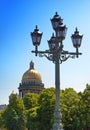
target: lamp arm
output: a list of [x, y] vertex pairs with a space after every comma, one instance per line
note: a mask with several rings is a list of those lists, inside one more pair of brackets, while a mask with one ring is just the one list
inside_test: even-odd
[[61, 48], [61, 50], [59, 47], [59, 51], [54, 52], [56, 51], [52, 51], [52, 53], [50, 50], [40, 51], [33, 51], [31, 52], [36, 54], [36, 57], [38, 53], [39, 57], [45, 57], [49, 60], [54, 62], [52, 63], [57, 62], [57, 55], [56, 55], [58, 52], [59, 58], [59, 63], [62, 64], [60, 63], [64, 62], [70, 58], [73, 58], [73, 60], [76, 56], [78, 59], [77, 54], [78, 56], [82, 54], [82, 53], [77, 52], [79, 53], [76, 52], [72, 52], [66, 51]]
[[63, 61], [64, 62], [70, 58], [73, 58], [74, 60], [75, 56], [76, 55], [65, 54], [61, 54], [59, 59], [60, 61], [60, 65]]
[[53, 61], [53, 55], [48, 53], [47, 54], [45, 53], [39, 53], [39, 57], [46, 57], [48, 60]]
[[[73, 58], [77, 57], [77, 52], [71, 52], [65, 51], [63, 50], [60, 54], [59, 58], [60, 64], [65, 61], [69, 59], [70, 58], [75, 59]], [[81, 55], [83, 54], [78, 52], [78, 56]]]

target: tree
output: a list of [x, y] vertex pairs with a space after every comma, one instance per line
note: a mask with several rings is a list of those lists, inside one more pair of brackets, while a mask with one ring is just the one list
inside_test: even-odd
[[23, 99], [24, 105], [26, 110], [33, 108], [37, 106], [38, 106], [38, 96], [40, 95], [33, 93], [29, 93], [25, 94], [25, 95]]
[[[53, 88], [46, 88], [48, 89], [44, 89], [38, 96], [38, 94], [30, 93], [26, 94], [23, 100], [16, 94], [14, 94], [12, 93], [9, 98], [9, 104], [4, 111], [0, 113], [0, 127], [3, 128], [7, 128], [7, 130], [26, 130], [26, 126], [28, 129], [29, 130], [50, 130], [52, 127], [54, 120], [55, 101], [55, 89]], [[70, 88], [68, 88], [64, 90], [60, 90], [60, 105], [62, 116], [62, 121], [64, 129], [65, 130], [90, 130], [90, 85], [87, 84], [85, 89], [84, 92], [81, 92], [77, 93], [74, 89]], [[25, 105], [25, 109], [24, 107]]]
[[38, 99], [39, 95], [34, 93], [27, 93], [24, 97], [23, 99], [25, 107], [27, 120], [27, 124], [26, 124], [28, 129], [33, 130], [37, 130], [37, 124], [38, 122], [37, 117], [37, 113], [38, 103]]
[[0, 130], [5, 130], [4, 125], [4, 121], [2, 115], [3, 111], [1, 111], [0, 114]]
[[38, 126], [38, 130], [50, 130], [52, 128], [53, 120], [53, 116], [55, 105], [55, 89], [53, 88], [47, 88], [49, 89], [45, 89], [40, 93], [38, 101], [39, 105], [39, 107], [37, 110]]
[[28, 110], [27, 110], [26, 114], [27, 118], [27, 126], [28, 130], [40, 130], [38, 129], [38, 125], [37, 112], [37, 107], [33, 107], [35, 108], [32, 108]]
[[80, 105], [81, 103], [80, 107], [80, 111], [81, 115], [80, 120], [84, 130], [90, 130], [90, 85], [87, 84], [85, 89], [83, 93], [81, 93], [81, 101]]
[[31, 130], [50, 130], [52, 126], [53, 120], [54, 107], [55, 103], [55, 93], [54, 88], [49, 88], [51, 89], [44, 89], [39, 95], [31, 93], [26, 94], [23, 99], [25, 106], [26, 110], [27, 122], [27, 128]]
[[60, 99], [61, 103], [60, 101], [62, 113], [62, 121], [64, 125], [64, 129], [67, 130], [74, 130], [72, 129], [77, 130], [78, 130], [78, 119], [77, 115], [79, 102], [80, 100], [80, 96], [77, 94], [78, 93], [71, 88], [66, 89], [61, 91], [61, 98]]
[[7, 129], [8, 130], [26, 130], [26, 120], [24, 111], [24, 107], [22, 99], [16, 94], [14, 94], [12, 93], [9, 98], [9, 105], [8, 105], [3, 113], [3, 117], [5, 126]]

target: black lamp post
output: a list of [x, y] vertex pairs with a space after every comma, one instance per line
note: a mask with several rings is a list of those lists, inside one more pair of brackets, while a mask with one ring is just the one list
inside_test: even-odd
[[76, 49], [76, 52], [72, 52], [66, 51], [64, 49], [63, 42], [62, 42], [65, 38], [66, 36], [67, 28], [64, 24], [63, 26], [63, 18], [62, 20], [60, 16], [59, 16], [57, 12], [56, 13], [52, 19], [51, 20], [52, 26], [55, 31], [55, 35], [54, 37], [54, 32], [52, 36], [48, 41], [49, 49], [44, 51], [38, 51], [38, 46], [40, 45], [42, 34], [37, 27], [37, 25], [34, 31], [34, 32], [31, 33], [31, 36], [33, 44], [35, 47], [35, 51], [32, 51], [33, 54], [34, 52], [36, 56], [39, 55], [41, 57], [45, 56], [48, 60], [53, 61], [54, 64], [55, 62], [55, 80], [56, 96], [55, 106], [54, 119], [53, 130], [63, 130], [62, 124], [61, 122], [61, 118], [60, 101], [60, 64], [65, 61], [69, 58], [73, 58], [77, 57], [78, 58], [82, 53], [78, 52], [80, 51], [78, 50], [81, 45], [81, 43], [83, 35], [80, 35], [78, 29], [77, 31], [77, 27], [76, 29], [74, 33], [74, 35], [73, 33], [71, 37], [73, 44], [73, 45]]

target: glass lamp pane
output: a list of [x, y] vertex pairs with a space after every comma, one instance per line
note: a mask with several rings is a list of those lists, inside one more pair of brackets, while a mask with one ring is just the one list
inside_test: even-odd
[[36, 43], [34, 42], [36, 42], [36, 37], [34, 36], [32, 36], [32, 42]]
[[40, 43], [41, 39], [41, 37], [39, 35], [37, 38], [37, 42]]
[[81, 43], [82, 39], [80, 38], [75, 38], [77, 37], [73, 38], [75, 37], [72, 38], [73, 46], [77, 48], [81, 46]]
[[50, 42], [49, 46], [50, 50], [54, 50], [55, 48], [55, 44], [53, 43], [51, 44]]
[[55, 50], [55, 40], [54, 33], [51, 38], [48, 42], [49, 48], [51, 51], [54, 50]]
[[56, 21], [52, 21], [53, 30], [54, 29], [55, 29], [59, 26], [59, 22]]
[[67, 30], [67, 27], [65, 26], [59, 26], [57, 29], [56, 34], [57, 38], [61, 40], [60, 41], [65, 39]]

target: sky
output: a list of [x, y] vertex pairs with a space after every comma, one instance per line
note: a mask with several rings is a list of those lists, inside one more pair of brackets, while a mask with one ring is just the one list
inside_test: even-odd
[[30, 34], [34, 29], [37, 24], [39, 29], [43, 34], [40, 46], [39, 45], [39, 50], [48, 50], [48, 46], [47, 39], [48, 41], [51, 37], [51, 36], [54, 31], [52, 27], [50, 19], [54, 16], [56, 11], [60, 15], [63, 20], [63, 24], [67, 26], [68, 30], [67, 29], [67, 34], [65, 40], [63, 41], [64, 49], [71, 52], [75, 52], [75, 48], [73, 47], [72, 42], [70, 37], [74, 32], [76, 27], [77, 27], [79, 31], [83, 36], [82, 44], [79, 50], [79, 51], [83, 53], [79, 58], [72, 59], [68, 59], [67, 61], [60, 64], [60, 89], [63, 89], [71, 87], [72, 88], [76, 91], [79, 92], [84, 90], [86, 86], [87, 83], [90, 84], [90, 0], [74, 0], [76, 1], [70, 0], [0, 0], [0, 104], [8, 104], [9, 95], [13, 92], [18, 93], [18, 88], [23, 76], [24, 72], [29, 69], [29, 64], [31, 60], [33, 60], [35, 65], [35, 69], [40, 73], [42, 77], [42, 81], [44, 84], [45, 88], [54, 87], [55, 87], [55, 64], [48, 60], [44, 57], [37, 57], [33, 54], [30, 52], [35, 49], [34, 48], [32, 44], [32, 42]]

